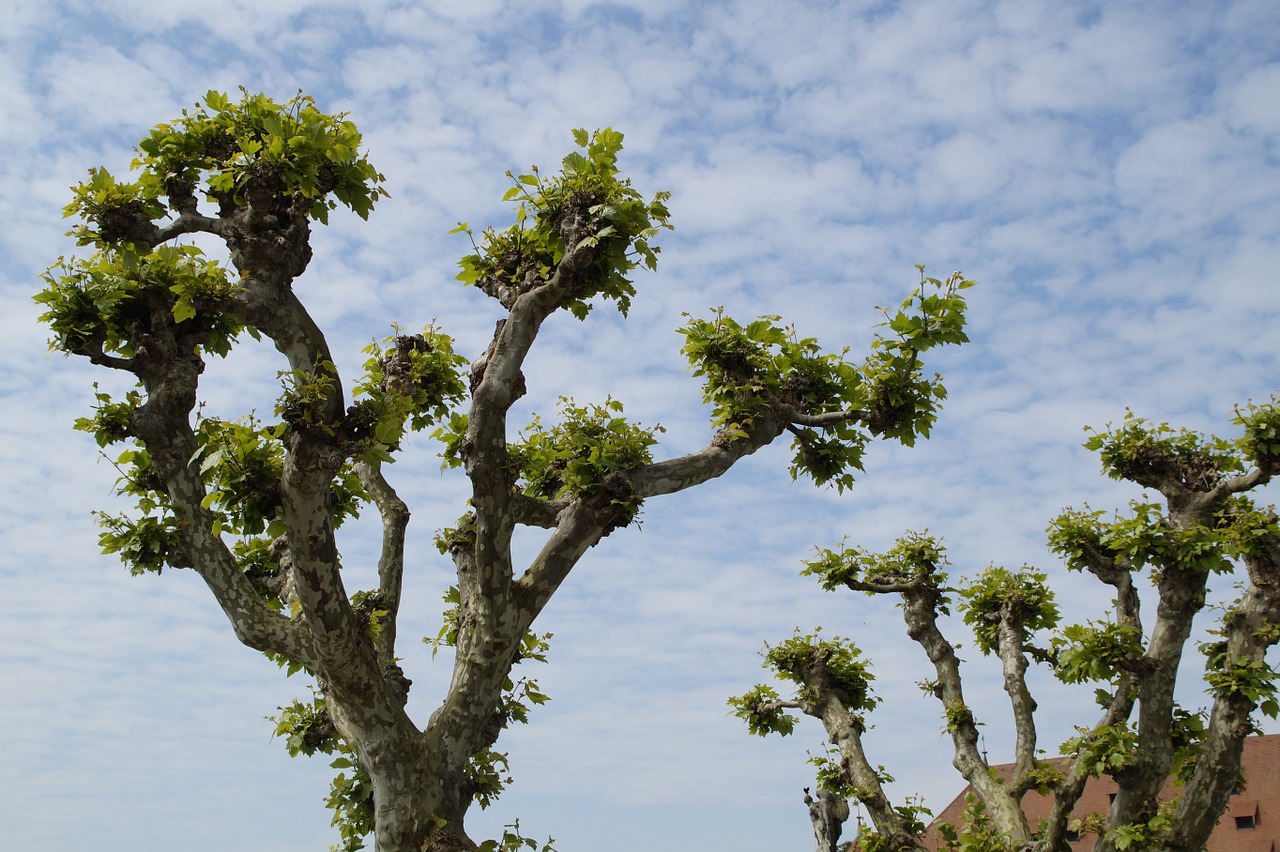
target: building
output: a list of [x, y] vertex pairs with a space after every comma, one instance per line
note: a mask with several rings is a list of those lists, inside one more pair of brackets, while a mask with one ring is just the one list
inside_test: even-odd
[[[1240, 792], [1232, 796], [1223, 815], [1208, 841], [1208, 852], [1280, 852], [1280, 735], [1247, 737], [1242, 757], [1242, 770], [1245, 783]], [[1076, 816], [1107, 811], [1118, 786], [1110, 777], [1089, 779], [1074, 812]], [[1032, 790], [1022, 800], [1023, 809], [1032, 825], [1049, 814], [1051, 799]], [[967, 785], [965, 790], [938, 815], [934, 823], [959, 824], [969, 790]], [[1090, 852], [1096, 841], [1096, 835], [1084, 834], [1071, 838], [1071, 847], [1078, 852]], [[924, 845], [931, 850], [939, 850], [940, 838], [930, 827]], [[1162, 798], [1177, 795], [1170, 781], [1162, 792]], [[993, 768], [1007, 776], [1012, 770], [1012, 763]], [[1065, 766], [1067, 760], [1059, 758], [1047, 762], [1060, 767]]]

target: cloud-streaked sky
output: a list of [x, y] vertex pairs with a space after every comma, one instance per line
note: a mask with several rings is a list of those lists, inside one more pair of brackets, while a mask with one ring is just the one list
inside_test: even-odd
[[[521, 410], [551, 413], [555, 396], [622, 399], [634, 420], [666, 426], [659, 455], [678, 455], [706, 443], [707, 416], [678, 352], [681, 313], [777, 314], [833, 349], [866, 347], [878, 305], [896, 305], [915, 280], [917, 262], [941, 277], [958, 268], [982, 283], [970, 293], [972, 344], [931, 357], [951, 391], [932, 440], [913, 449], [874, 444], [859, 484], [843, 496], [788, 479], [785, 447], [769, 447], [709, 486], [648, 504], [641, 527], [616, 533], [589, 553], [537, 625], [555, 634], [550, 665], [534, 673], [553, 700], [503, 739], [517, 783], [489, 812], [472, 811], [472, 836], [491, 836], [517, 817], [529, 836], [556, 836], [561, 852], [667, 849], [766, 852], [812, 845], [801, 793], [824, 737], [811, 719], [791, 739], [752, 739], [724, 702], [761, 680], [760, 645], [818, 625], [859, 642], [873, 660], [881, 698], [867, 750], [895, 776], [898, 796], [919, 792], [938, 810], [957, 792], [937, 708], [913, 684], [930, 673], [890, 602], [823, 592], [796, 572], [812, 547], [850, 540], [882, 549], [905, 529], [928, 529], [946, 540], [957, 573], [1028, 562], [1051, 573], [1068, 619], [1098, 615], [1109, 595], [1063, 569], [1045, 550], [1043, 528], [1063, 506], [1119, 507], [1140, 492], [1102, 480], [1081, 439], [1125, 412], [1227, 434], [1232, 407], [1280, 388], [1280, 9], [1270, 0], [1231, 2], [807, 2], [278, 0], [73, 2], [10, 0], [0, 18], [0, 429], [0, 729], [7, 735], [0, 790], [5, 848], [53, 850], [317, 850], [336, 839], [322, 804], [331, 772], [323, 761], [289, 760], [264, 717], [306, 690], [240, 645], [192, 572], [137, 578], [97, 550], [92, 508], [111, 508], [114, 471], [70, 424], [90, 407], [93, 380], [115, 388], [119, 378], [49, 353], [31, 301], [42, 269], [72, 249], [60, 210], [89, 165], [124, 173], [136, 140], [213, 89], [313, 94], [322, 110], [350, 112], [392, 194], [366, 222], [344, 214], [315, 236], [316, 257], [297, 286], [348, 371], [370, 338], [437, 319], [474, 358], [498, 319], [495, 303], [451, 280], [468, 243], [446, 233], [457, 222], [504, 224], [505, 170], [555, 164], [572, 147], [571, 128], [611, 126], [627, 134], [622, 166], [644, 194], [670, 189], [674, 225], [656, 274], [643, 274], [629, 320], [598, 309], [584, 325], [566, 316], [547, 323], [527, 371], [531, 391]], [[440, 472], [436, 448], [420, 439], [388, 474], [415, 511], [401, 636], [434, 635], [451, 570], [430, 539], [460, 514], [464, 482]], [[223, 416], [270, 408], [278, 359], [250, 345], [205, 375], [210, 408]], [[1009, 759], [1012, 745], [995, 669], [972, 653], [971, 695], [993, 760]], [[1042, 742], [1050, 749], [1092, 718], [1090, 698], [1040, 684]], [[415, 717], [425, 721], [448, 680], [448, 661], [404, 640]], [[364, 522], [342, 541], [352, 588], [367, 587], [377, 539]]]

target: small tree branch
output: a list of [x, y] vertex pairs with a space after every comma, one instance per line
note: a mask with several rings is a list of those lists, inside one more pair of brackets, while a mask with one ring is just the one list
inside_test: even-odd
[[410, 516], [409, 508], [386, 480], [379, 463], [357, 462], [354, 468], [357, 476], [372, 498], [380, 513], [383, 525], [381, 549], [378, 566], [380, 598], [388, 613], [378, 634], [379, 651], [385, 663], [390, 664], [393, 660], [398, 616], [403, 580], [406, 532]]

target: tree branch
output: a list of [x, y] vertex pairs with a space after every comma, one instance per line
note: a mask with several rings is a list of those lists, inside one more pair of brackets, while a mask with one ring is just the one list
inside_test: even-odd
[[1031, 695], [1026, 682], [1026, 672], [1029, 665], [1024, 648], [1024, 630], [1007, 605], [1002, 608], [998, 635], [997, 652], [1002, 662], [1004, 688], [1010, 699], [1015, 726], [1015, 768], [1009, 783], [1015, 800], [1020, 800], [1023, 793], [1035, 786], [1036, 752], [1037, 736], [1034, 715], [1037, 704]]
[[[1239, 689], [1217, 689], [1215, 695], [1204, 743], [1175, 815], [1173, 831], [1167, 845], [1172, 852], [1197, 852], [1202, 849], [1236, 787], [1245, 738], [1255, 730], [1250, 718], [1258, 706], [1257, 697]], [[1239, 670], [1265, 672], [1266, 654], [1280, 639], [1280, 537], [1268, 530], [1243, 558], [1250, 580], [1249, 587], [1226, 618], [1224, 665]]]
[[583, 500], [575, 500], [560, 513], [558, 526], [525, 572], [515, 585], [516, 595], [520, 609], [527, 614], [527, 623], [520, 632], [522, 636], [585, 552], [602, 538], [604, 529], [592, 520], [590, 511]]
[[738, 461], [772, 442], [784, 431], [785, 426], [773, 417], [761, 415], [754, 422], [745, 437], [730, 438], [721, 433], [704, 449], [685, 456], [651, 464], [638, 469], [631, 474], [631, 482], [638, 497], [645, 498], [679, 492], [723, 475]]
[[356, 462], [355, 469], [357, 476], [372, 498], [380, 513], [383, 525], [381, 549], [378, 566], [380, 599], [388, 614], [382, 624], [377, 640], [384, 663], [389, 664], [393, 661], [399, 607], [401, 596], [404, 566], [405, 537], [410, 515], [408, 507], [383, 476], [380, 463]]

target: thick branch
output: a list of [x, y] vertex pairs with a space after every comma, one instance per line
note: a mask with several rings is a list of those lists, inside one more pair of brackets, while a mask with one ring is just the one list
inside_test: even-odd
[[1035, 786], [1034, 774], [1036, 767], [1036, 745], [1037, 739], [1034, 715], [1037, 705], [1030, 693], [1026, 681], [1028, 663], [1024, 646], [1024, 630], [1007, 604], [1002, 610], [998, 636], [997, 651], [1002, 663], [1004, 688], [1010, 699], [1016, 732], [1015, 767], [1009, 783], [1015, 799], [1020, 800], [1022, 794]]
[[526, 631], [568, 574], [590, 547], [594, 546], [603, 536], [603, 528], [593, 521], [589, 507], [581, 500], [575, 500], [560, 513], [558, 526], [516, 585], [515, 592], [518, 604], [528, 615]]
[[708, 446], [697, 452], [681, 457], [651, 464], [631, 473], [631, 481], [637, 496], [643, 498], [678, 492], [701, 484], [724, 474], [738, 461], [772, 442], [784, 431], [784, 424], [774, 418], [761, 414], [753, 423], [746, 436], [732, 439], [719, 436]]
[[[1254, 731], [1251, 718], [1258, 705], [1257, 699], [1242, 691], [1218, 690], [1215, 696], [1204, 744], [1179, 805], [1168, 847], [1173, 852], [1196, 852], [1203, 848], [1236, 786], [1245, 737]], [[1251, 581], [1248, 589], [1226, 619], [1225, 666], [1265, 669], [1267, 651], [1280, 640], [1276, 629], [1280, 622], [1280, 538], [1268, 533], [1253, 552], [1245, 554], [1244, 560]]]

